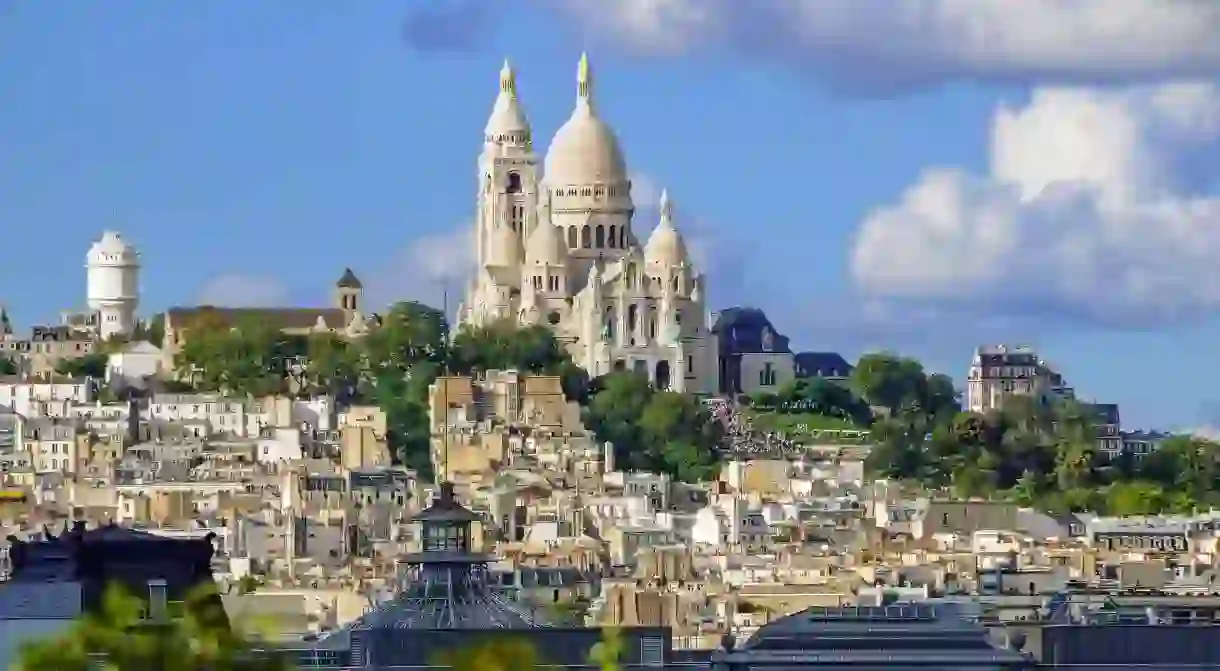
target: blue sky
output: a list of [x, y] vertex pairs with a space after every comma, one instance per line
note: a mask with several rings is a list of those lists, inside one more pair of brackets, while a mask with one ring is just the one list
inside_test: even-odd
[[[105, 228], [119, 230], [143, 252], [142, 312], [201, 301], [232, 304], [321, 303], [346, 265], [365, 280], [371, 299], [437, 298], [442, 281], [454, 284], [469, 262], [460, 234], [472, 214], [476, 159], [503, 58], [512, 59], [540, 153], [573, 106], [576, 59], [587, 48], [595, 70], [600, 112], [617, 130], [641, 196], [667, 186], [678, 207], [679, 223], [710, 274], [715, 305], [758, 304], [801, 348], [858, 352], [883, 347], [914, 355], [960, 379], [975, 344], [1001, 341], [1036, 345], [1090, 398], [1122, 403], [1126, 424], [1181, 428], [1220, 422], [1213, 381], [1220, 370], [1215, 314], [1220, 303], [1220, 214], [1213, 148], [1220, 133], [1220, 18], [1204, 4], [1166, 0], [978, 0], [966, 16], [943, 0], [756, 2], [748, 15], [728, 0], [522, 0], [514, 12], [492, 13], [493, 3], [453, 0], [330, 2], [322, 0], [84, 3], [18, 3], [0, 2], [0, 299], [23, 327], [84, 304], [84, 251]], [[653, 204], [638, 202], [641, 231], [655, 220]]]

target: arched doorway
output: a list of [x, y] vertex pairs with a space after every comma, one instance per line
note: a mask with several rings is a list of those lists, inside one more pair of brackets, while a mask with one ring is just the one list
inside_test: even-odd
[[670, 363], [666, 360], [658, 361], [655, 368], [655, 388], [659, 390], [669, 390], [670, 386]]
[[623, 359], [619, 359], [614, 362], [613, 367], [614, 372], [621, 372], [626, 370], [626, 363]]

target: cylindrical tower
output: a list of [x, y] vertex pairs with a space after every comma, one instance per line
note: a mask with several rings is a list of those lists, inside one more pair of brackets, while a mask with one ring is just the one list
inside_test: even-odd
[[105, 339], [115, 335], [128, 336], [134, 331], [136, 324], [136, 315], [139, 299], [138, 293], [139, 263], [138, 252], [130, 245], [126, 243], [118, 233], [108, 231], [90, 248], [87, 258], [87, 298], [89, 309], [97, 313], [99, 337]]

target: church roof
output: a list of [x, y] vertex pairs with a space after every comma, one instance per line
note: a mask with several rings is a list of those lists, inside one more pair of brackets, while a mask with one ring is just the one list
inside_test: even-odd
[[578, 94], [576, 107], [571, 116], [556, 133], [547, 152], [545, 163], [546, 182], [555, 186], [619, 182], [628, 180], [625, 160], [616, 136], [610, 126], [598, 116], [594, 108], [592, 91], [593, 83], [587, 57], [582, 55], [578, 71]]
[[364, 287], [361, 282], [350, 268], [346, 268], [343, 274], [336, 284], [337, 287], [344, 288], [360, 289]]
[[766, 315], [761, 309], [750, 307], [732, 307], [720, 312], [712, 329], [718, 336], [722, 353], [729, 355], [759, 353], [790, 353], [789, 339], [776, 331]]
[[270, 323], [282, 329], [310, 329], [315, 327], [319, 318], [323, 319], [330, 328], [342, 328], [347, 324], [346, 313], [340, 308], [243, 308], [221, 307], [203, 305], [191, 307], [172, 307], [167, 312], [167, 316], [174, 329], [188, 329], [201, 323], [211, 325], [231, 327], [239, 325], [247, 320]]
[[688, 253], [686, 245], [681, 235], [673, 225], [673, 216], [672, 205], [667, 191], [663, 191], [660, 199], [661, 216], [659, 224], [652, 232], [645, 246], [645, 257], [648, 262], [665, 266], [676, 266], [687, 263]]
[[440, 494], [434, 502], [427, 508], [418, 513], [413, 517], [413, 521], [440, 521], [471, 522], [478, 521], [480, 517], [460, 504], [455, 498], [453, 484], [449, 482], [443, 482], [440, 487]]
[[500, 73], [500, 90], [485, 129], [485, 136], [490, 143], [505, 137], [516, 137], [527, 141], [530, 131], [530, 126], [517, 95], [515, 74], [510, 64], [506, 60]]

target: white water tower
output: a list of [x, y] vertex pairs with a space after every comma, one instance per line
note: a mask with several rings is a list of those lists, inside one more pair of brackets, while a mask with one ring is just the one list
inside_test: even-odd
[[136, 325], [136, 312], [139, 300], [138, 291], [139, 265], [138, 252], [123, 240], [118, 233], [108, 231], [90, 248], [87, 258], [87, 297], [89, 309], [97, 313], [99, 336], [104, 339], [117, 335], [130, 336]]

